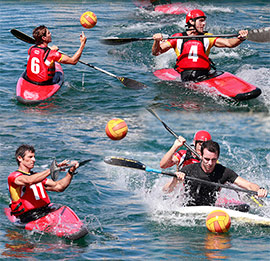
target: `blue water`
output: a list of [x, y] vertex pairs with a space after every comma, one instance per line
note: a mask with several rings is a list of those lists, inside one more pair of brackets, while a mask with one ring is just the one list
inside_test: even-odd
[[[138, 160], [153, 168], [159, 168], [159, 161], [174, 141], [174, 137], [144, 108], [151, 105], [163, 120], [177, 133], [182, 135], [191, 143], [195, 132], [200, 129], [208, 130], [221, 146], [220, 162], [233, 169], [243, 177], [270, 189], [269, 171], [270, 161], [270, 94], [269, 43], [256, 43], [249, 41], [234, 49], [212, 49], [211, 56], [218, 68], [230, 72], [262, 89], [262, 95], [254, 100], [239, 102], [229, 101], [187, 89], [179, 89], [177, 85], [161, 82], [152, 74], [154, 70], [173, 66], [175, 59], [173, 51], [158, 57], [151, 56], [152, 42], [136, 42], [119, 46], [107, 46], [100, 43], [98, 39], [106, 37], [147, 37], [159, 32], [170, 34], [184, 29], [184, 16], [172, 16], [143, 10], [136, 7], [132, 1], [59, 1], [9, 1], [1, 0], [0, 35], [0, 78], [1, 85], [0, 154], [0, 245], [1, 259], [19, 259], [24, 258], [36, 260], [62, 259], [69, 260], [132, 260], [170, 260], [174, 259], [191, 260], [268, 260], [270, 252], [270, 228], [233, 223], [228, 234], [215, 235], [208, 232], [203, 222], [197, 222], [190, 218], [177, 215], [179, 202], [175, 194], [165, 200], [161, 188], [170, 178], [135, 170], [107, 165], [103, 162], [104, 156], [121, 156]], [[30, 143], [36, 147], [36, 171], [43, 170], [49, 166], [52, 160], [74, 159], [81, 160], [91, 158], [92, 162], [80, 168], [79, 173], [64, 193], [49, 193], [52, 202], [67, 204], [86, 222], [90, 232], [84, 239], [72, 242], [54, 237], [17, 229], [6, 219], [3, 210], [9, 203], [7, 176], [17, 168], [14, 156], [15, 149], [23, 143]], [[25, 106], [18, 103], [15, 96], [16, 82], [25, 68], [28, 45], [12, 36], [9, 32], [13, 27], [30, 35], [35, 26], [45, 23], [52, 32], [53, 42], [64, 52], [71, 55], [75, 53], [79, 45], [79, 35], [83, 28], [79, 22], [80, 14], [90, 10], [98, 16], [98, 24], [92, 29], [84, 30], [88, 38], [86, 47], [81, 59], [119, 76], [128, 77], [146, 84], [148, 88], [141, 90], [133, 90], [125, 87], [116, 79], [81, 64], [74, 66], [64, 64], [65, 83], [59, 92], [49, 101], [38, 106]], [[190, 6], [202, 8], [207, 13], [208, 31], [219, 34], [232, 34], [243, 28], [251, 29], [269, 26], [269, 1], [190, 1]], [[129, 129], [127, 136], [122, 141], [112, 141], [105, 134], [106, 122], [118, 116], [127, 122]], [[258, 210], [264, 217], [270, 217], [269, 200]], [[231, 191], [225, 191], [229, 196], [236, 197]]]

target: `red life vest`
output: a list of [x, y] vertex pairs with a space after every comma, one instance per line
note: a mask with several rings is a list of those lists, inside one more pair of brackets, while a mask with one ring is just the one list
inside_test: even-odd
[[29, 55], [26, 72], [27, 70], [27, 78], [31, 81], [40, 83], [48, 81], [52, 79], [55, 74], [55, 64], [49, 60], [47, 59], [51, 51], [50, 48], [46, 47], [33, 46], [29, 49], [28, 53]]
[[[177, 58], [176, 65], [175, 69], [179, 72], [181, 72], [185, 70], [210, 70], [211, 66], [210, 60], [206, 54], [204, 42], [204, 38], [195, 38], [193, 39], [184, 39], [180, 41], [178, 39], [177, 48], [182, 51], [180, 51], [180, 55]], [[181, 35], [185, 36], [187, 35], [185, 32], [180, 34]]]
[[198, 163], [201, 161], [194, 157], [193, 157], [192, 153], [189, 151], [183, 150], [181, 150], [177, 152], [173, 155], [178, 159], [177, 165], [182, 168], [183, 167], [187, 165], [193, 164], [194, 163]]
[[43, 181], [36, 184], [21, 186], [15, 184], [15, 179], [20, 176], [25, 174], [19, 171], [15, 171], [10, 174], [8, 178], [8, 183], [11, 201], [10, 207], [11, 209], [11, 214], [16, 216], [16, 217], [30, 210], [38, 208], [45, 206], [51, 202], [44, 186], [47, 179], [44, 179]]
[[[206, 53], [206, 48], [209, 53], [209, 47], [211, 48], [214, 44], [216, 38], [213, 38], [214, 40], [207, 38], [208, 39], [198, 38], [192, 38], [190, 39], [171, 39], [167, 40], [171, 45], [174, 49], [177, 55], [177, 57], [175, 69], [180, 72], [187, 70], [210, 70], [211, 66], [211, 62]], [[186, 32], [182, 33], [177, 33], [171, 36], [187, 36]]]

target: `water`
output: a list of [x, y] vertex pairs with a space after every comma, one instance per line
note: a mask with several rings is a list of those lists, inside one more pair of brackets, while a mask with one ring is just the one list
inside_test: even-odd
[[[99, 43], [100, 38], [116, 36], [123, 37], [147, 37], [157, 32], [171, 34], [184, 29], [184, 16], [172, 16], [154, 13], [136, 8], [132, 1], [8, 1], [2, 0], [1, 5], [1, 55], [0, 60], [1, 80], [0, 161], [0, 204], [1, 210], [0, 246], [2, 259], [57, 259], [80, 260], [84, 259], [127, 260], [135, 259], [162, 260], [181, 259], [185, 260], [224, 259], [266, 260], [269, 256], [270, 232], [268, 227], [243, 226], [233, 222], [229, 233], [217, 236], [208, 232], [203, 222], [197, 223], [192, 219], [178, 217], [176, 209], [180, 205], [173, 195], [165, 200], [160, 189], [170, 178], [136, 170], [110, 166], [103, 162], [104, 156], [121, 156], [138, 160], [153, 168], [159, 168], [159, 161], [174, 141], [174, 137], [169, 134], [158, 120], [144, 108], [150, 105], [175, 132], [182, 135], [191, 143], [195, 132], [200, 129], [208, 130], [221, 146], [220, 162], [233, 169], [243, 177], [269, 189], [270, 139], [269, 43], [255, 43], [247, 41], [235, 49], [213, 49], [211, 55], [218, 68], [232, 73], [262, 89], [262, 95], [256, 99], [237, 103], [185, 89], [179, 90], [176, 85], [161, 82], [152, 75], [154, 70], [173, 66], [175, 59], [173, 51], [156, 58], [151, 55], [152, 42], [136, 42], [119, 46], [106, 46]], [[72, 242], [50, 236], [24, 231], [13, 227], [6, 218], [2, 209], [8, 205], [7, 175], [17, 168], [13, 153], [21, 143], [30, 143], [36, 147], [36, 171], [46, 169], [54, 158], [60, 161], [66, 158], [80, 160], [91, 158], [92, 162], [80, 168], [79, 173], [64, 193], [49, 193], [52, 202], [68, 204], [88, 226], [90, 234], [78, 241]], [[45, 23], [52, 32], [53, 42], [65, 53], [74, 54], [79, 45], [79, 35], [82, 29], [79, 20], [80, 15], [87, 10], [93, 11], [98, 16], [98, 23], [93, 29], [84, 30], [88, 38], [87, 45], [81, 59], [119, 76], [124, 76], [145, 83], [149, 88], [142, 90], [132, 90], [124, 87], [118, 80], [83, 65], [63, 65], [65, 76], [64, 86], [50, 101], [36, 106], [25, 106], [16, 102], [15, 87], [18, 78], [25, 68], [28, 45], [12, 36], [8, 30], [16, 28], [30, 35], [34, 27]], [[201, 8], [207, 13], [208, 30], [214, 33], [234, 33], [243, 28], [251, 29], [269, 26], [269, 1], [209, 1], [190, 1], [190, 5]], [[129, 127], [128, 135], [122, 141], [110, 141], [104, 131], [107, 121], [115, 117], [123, 118]], [[263, 216], [270, 217], [269, 205], [259, 210]], [[230, 195], [235, 196], [232, 192], [226, 191]]]

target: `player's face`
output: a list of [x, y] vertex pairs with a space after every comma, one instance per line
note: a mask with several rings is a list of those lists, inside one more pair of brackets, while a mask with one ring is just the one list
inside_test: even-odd
[[46, 28], [46, 33], [43, 37], [44, 42], [49, 43], [52, 41], [51, 38], [51, 32], [47, 29]]
[[200, 141], [198, 140], [196, 141], [196, 145], [195, 149], [198, 154], [201, 155], [201, 146], [204, 141]]
[[209, 173], [213, 172], [214, 169], [218, 159], [218, 157], [217, 153], [211, 152], [209, 151], [205, 148], [203, 152], [202, 161], [201, 165], [203, 170], [207, 173]]
[[20, 167], [28, 169], [29, 171], [34, 167], [35, 161], [35, 153], [28, 151], [27, 152], [26, 150], [25, 155], [23, 158], [20, 156], [19, 155], [18, 159], [20, 163]]
[[206, 23], [206, 19], [204, 18], [200, 18], [196, 20], [196, 27], [199, 32], [202, 33], [204, 32], [204, 30]]

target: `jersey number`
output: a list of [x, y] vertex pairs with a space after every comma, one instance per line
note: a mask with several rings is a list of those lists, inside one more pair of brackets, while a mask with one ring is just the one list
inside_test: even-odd
[[197, 62], [198, 58], [198, 46], [196, 45], [192, 45], [189, 52], [188, 59], [190, 59], [194, 62]]
[[[41, 183], [36, 183], [38, 184], [34, 184], [29, 187], [32, 189], [36, 200], [40, 200], [42, 198], [46, 198], [46, 196], [44, 190], [44, 189]], [[40, 195], [38, 190], [37, 188], [38, 186], [40, 190]]]
[[32, 73], [37, 74], [40, 72], [40, 61], [37, 57], [33, 57], [31, 61], [31, 69]]

